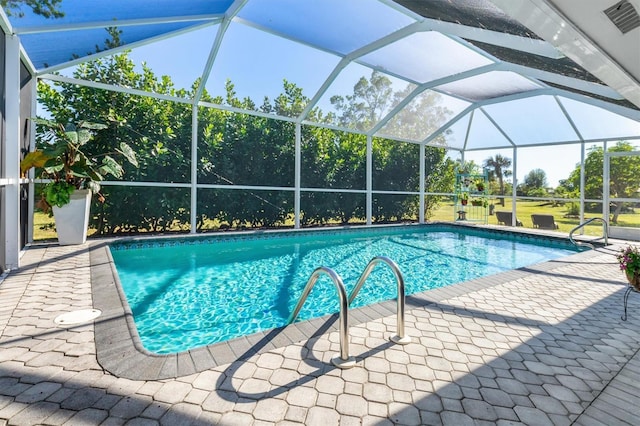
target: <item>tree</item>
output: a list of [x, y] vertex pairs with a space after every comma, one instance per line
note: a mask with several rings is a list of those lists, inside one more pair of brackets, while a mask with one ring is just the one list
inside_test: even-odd
[[476, 164], [474, 160], [463, 161], [457, 158], [455, 167], [456, 167], [458, 173], [465, 174], [482, 174], [481, 165]]
[[338, 120], [338, 124], [345, 127], [361, 130], [366, 130], [380, 120], [384, 111], [386, 111], [392, 102], [393, 92], [391, 80], [378, 71], [373, 71], [369, 79], [363, 76], [359, 80], [355, 85], [353, 90], [353, 94], [344, 96], [332, 96], [330, 101], [340, 113]]
[[[636, 198], [640, 185], [640, 156], [634, 155], [633, 156], [611, 157], [610, 166], [610, 187], [609, 191], [612, 198]], [[604, 191], [603, 181], [604, 159], [604, 151], [602, 147], [593, 146], [589, 151], [584, 163], [585, 171], [585, 179], [584, 194], [585, 198], [603, 199]], [[580, 169], [579, 164], [567, 180], [566, 187], [575, 188], [573, 195], [577, 197], [577, 192], [580, 187]], [[625, 141], [620, 141], [608, 149], [609, 152], [627, 152], [635, 150], [634, 146]], [[612, 222], [617, 224], [619, 215], [625, 203], [617, 202], [613, 214]]]
[[[101, 150], [114, 143], [125, 142], [135, 149], [140, 165], [139, 169], [126, 169], [126, 178], [133, 181], [178, 183], [176, 188], [147, 187], [122, 185], [105, 187], [106, 202], [94, 209], [94, 225], [100, 234], [149, 231], [160, 232], [178, 229], [186, 230], [190, 224], [190, 189], [186, 186], [191, 180], [192, 107], [189, 103], [169, 102], [155, 98], [64, 83], [41, 83], [39, 87], [39, 100], [50, 117], [63, 122], [80, 118], [110, 125], [87, 149]], [[287, 189], [295, 186], [295, 123], [204, 106], [198, 108], [198, 135], [197, 182], [211, 187], [198, 188], [196, 220], [197, 229], [204, 229], [224, 222], [230, 226], [279, 226], [291, 219], [294, 207], [294, 192]], [[346, 223], [354, 219], [365, 219], [366, 195], [339, 191], [340, 189], [363, 191], [366, 187], [366, 136], [328, 128], [303, 125], [302, 130], [302, 186], [321, 190], [302, 193], [302, 224], [324, 223], [335, 220]], [[177, 89], [168, 76], [157, 76], [145, 64], [139, 72], [126, 51], [78, 65], [73, 72], [74, 78], [128, 87], [142, 91], [190, 99], [200, 83], [196, 80], [190, 89]], [[374, 137], [374, 190], [415, 191], [419, 188], [419, 145]], [[363, 77], [354, 88], [354, 94], [338, 102], [343, 118], [356, 117], [362, 122], [375, 121], [402, 96], [392, 92], [387, 77], [373, 73], [373, 82]], [[266, 97], [260, 106], [249, 98], [239, 99], [230, 80], [225, 95], [213, 98], [204, 90], [202, 102], [277, 115], [298, 116], [310, 101], [295, 84], [284, 81], [282, 94], [271, 101]], [[451, 179], [452, 162], [446, 160], [444, 148], [427, 147], [425, 158], [427, 192], [445, 191]], [[384, 194], [376, 199], [376, 220], [399, 220], [417, 213], [418, 197], [414, 195]], [[308, 115], [309, 121], [324, 122], [326, 117], [317, 106]], [[230, 188], [232, 185], [282, 187], [286, 190]], [[106, 46], [119, 45], [119, 31], [114, 28], [109, 31], [111, 39]], [[437, 204], [437, 196], [428, 200], [426, 213]], [[449, 112], [436, 106], [440, 119]], [[321, 191], [325, 188], [338, 191]]]
[[519, 195], [538, 197], [543, 197], [547, 195], [547, 181], [546, 174], [544, 170], [538, 168], [530, 171], [525, 177], [523, 183], [518, 186], [518, 191]]
[[[202, 107], [199, 111], [199, 143], [198, 182], [221, 185], [294, 186], [294, 149], [295, 125], [290, 122]], [[218, 220], [239, 228], [247, 223], [253, 226], [275, 226], [284, 222], [293, 211], [293, 199], [290, 193], [283, 191], [259, 190], [206, 189], [198, 192], [198, 228], [202, 228], [207, 220]], [[266, 99], [260, 108], [264, 112], [278, 110], [280, 115], [301, 108], [305, 100], [300, 89], [285, 81], [283, 94], [277, 97], [273, 104]], [[249, 98], [239, 99], [231, 82], [227, 81], [224, 102], [237, 108], [251, 110], [256, 106]], [[205, 91], [203, 101], [223, 104], [222, 99], [212, 99]]]
[[524, 183], [528, 188], [535, 189], [546, 188], [547, 184], [547, 180], [545, 171], [539, 168], [530, 171], [525, 177]]
[[[498, 180], [500, 191], [500, 195], [504, 196], [505, 192], [504, 177], [507, 177], [511, 175], [511, 171], [507, 169], [511, 166], [511, 159], [510, 159], [499, 154], [494, 155], [496, 156], [485, 159], [483, 166], [489, 169], [489, 180]], [[504, 198], [500, 198], [501, 207], [505, 205]]]
[[9, 16], [23, 16], [24, 14], [22, 7], [24, 5], [32, 9], [35, 14], [43, 16], [47, 18], [60, 18], [64, 16], [64, 12], [60, 11], [57, 7], [63, 0], [0, 0], [0, 3]]
[[[387, 112], [412, 93], [413, 87], [409, 84], [403, 89], [394, 92], [391, 80], [379, 71], [373, 71], [369, 79], [364, 76], [359, 79], [350, 95], [332, 97], [331, 102], [338, 113], [338, 116], [327, 115], [323, 121], [334, 123], [346, 127], [367, 130], [380, 121]], [[417, 191], [419, 187], [419, 145], [382, 138], [373, 138], [373, 182], [374, 190]], [[423, 93], [403, 108], [384, 128], [384, 133], [408, 139], [423, 140], [442, 125], [453, 113], [442, 104], [442, 96], [435, 92], [429, 91]], [[445, 149], [427, 146], [425, 154], [426, 175], [425, 182], [427, 191], [436, 191], [452, 185], [453, 164], [445, 159]], [[374, 217], [380, 221], [399, 220], [417, 212], [417, 197], [395, 194], [380, 194], [375, 196]], [[428, 218], [430, 209], [436, 207], [439, 197], [430, 197], [427, 203], [425, 212]], [[445, 144], [441, 136], [431, 143]], [[364, 151], [358, 164], [364, 168]]]
[[[58, 83], [49, 84], [41, 80], [38, 84], [38, 100], [53, 120], [62, 122], [86, 120], [92, 122], [108, 124], [108, 128], [100, 132], [85, 148], [89, 156], [97, 152], [106, 152], [123, 142], [131, 146], [138, 156], [139, 168], [125, 166], [126, 179], [134, 181], [138, 180], [168, 182], [188, 182], [190, 177], [191, 106], [185, 104], [163, 101], [153, 98], [91, 88], [72, 84]], [[101, 233], [152, 231], [166, 231], [177, 223], [188, 224], [189, 212], [189, 190], [112, 186], [103, 188], [105, 203], [94, 205], [92, 223]], [[73, 72], [74, 78], [115, 84], [145, 91], [184, 97], [186, 91], [176, 89], [168, 77], [157, 78], [150, 69], [144, 66], [141, 73], [137, 72], [126, 51], [115, 55], [80, 64]]]

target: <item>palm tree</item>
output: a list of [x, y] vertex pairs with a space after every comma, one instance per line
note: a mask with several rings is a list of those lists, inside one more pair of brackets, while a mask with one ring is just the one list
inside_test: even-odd
[[[498, 180], [500, 189], [500, 195], [504, 196], [505, 192], [504, 182], [503, 178], [511, 175], [511, 171], [507, 169], [511, 166], [512, 162], [510, 158], [505, 157], [500, 154], [497, 154], [493, 157], [489, 157], [484, 161], [483, 166], [490, 170], [490, 176]], [[500, 198], [500, 202], [501, 206], [505, 206], [504, 198]]]

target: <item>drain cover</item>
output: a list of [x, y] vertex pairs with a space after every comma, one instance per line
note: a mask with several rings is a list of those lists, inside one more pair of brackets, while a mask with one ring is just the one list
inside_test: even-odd
[[101, 315], [101, 311], [96, 309], [87, 309], [85, 310], [79, 310], [70, 312], [57, 316], [54, 320], [55, 323], [59, 325], [70, 325], [83, 323], [91, 321]]

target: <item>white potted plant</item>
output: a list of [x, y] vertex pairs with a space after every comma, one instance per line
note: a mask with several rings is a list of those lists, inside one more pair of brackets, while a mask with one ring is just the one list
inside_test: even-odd
[[106, 129], [107, 125], [83, 121], [76, 123], [61, 124], [48, 120], [33, 118], [43, 131], [41, 139], [44, 143], [43, 148], [28, 153], [20, 164], [23, 175], [32, 167], [40, 168], [40, 178], [49, 180], [44, 187], [40, 204], [45, 210], [52, 207], [59, 244], [63, 245], [74, 244], [83, 244], [86, 240], [91, 198], [92, 194], [97, 194], [99, 201], [103, 202], [104, 198], [100, 193], [100, 182], [108, 175], [118, 178], [123, 176], [124, 170], [116, 158], [120, 157], [137, 167], [137, 161], [135, 153], [126, 143], [121, 143], [110, 152], [90, 155], [84, 151], [84, 146], [93, 139], [95, 131]]

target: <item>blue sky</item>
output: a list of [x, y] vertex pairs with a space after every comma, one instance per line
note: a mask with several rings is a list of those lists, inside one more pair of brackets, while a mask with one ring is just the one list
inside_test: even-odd
[[[519, 148], [517, 154], [518, 166], [517, 171], [518, 183], [523, 183], [525, 176], [531, 171], [539, 168], [545, 171], [547, 178], [547, 183], [552, 187], [556, 187], [560, 180], [568, 178], [570, 174], [580, 162], [580, 144], [572, 144], [570, 145], [560, 145], [552, 147], [547, 146], [534, 148]], [[506, 150], [468, 152], [464, 155], [466, 160], [472, 160], [481, 165], [489, 157], [498, 154], [513, 160], [513, 151], [510, 149]]]

